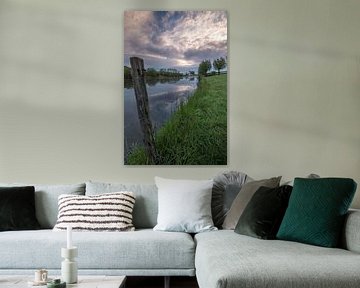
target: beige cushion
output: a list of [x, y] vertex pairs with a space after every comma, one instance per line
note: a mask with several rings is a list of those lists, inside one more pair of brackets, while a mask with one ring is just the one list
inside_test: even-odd
[[225, 229], [234, 230], [239, 219], [245, 208], [256, 191], [262, 186], [272, 188], [278, 187], [281, 179], [281, 176], [277, 177], [272, 177], [274, 178], [260, 180], [249, 182], [243, 185], [240, 191], [234, 200], [224, 220], [222, 227]]

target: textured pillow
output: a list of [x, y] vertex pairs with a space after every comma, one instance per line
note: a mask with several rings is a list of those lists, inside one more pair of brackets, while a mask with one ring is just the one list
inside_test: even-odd
[[40, 226], [36, 218], [35, 209], [35, 199], [34, 195], [35, 191], [34, 187], [30, 186], [26, 187], [0, 187], [0, 231], [23, 230], [28, 230], [39, 229]]
[[155, 177], [155, 182], [158, 188], [158, 200], [159, 210], [157, 220], [157, 224], [154, 228], [154, 230], [168, 231], [173, 231], [193, 233], [216, 230], [216, 227], [214, 227], [211, 215], [211, 193], [213, 184], [213, 180], [195, 181], [197, 180], [177, 180]]
[[158, 195], [157, 188], [155, 184], [144, 184], [114, 183], [92, 182], [86, 182], [86, 195], [95, 195], [120, 191], [132, 191], [136, 197], [136, 201], [134, 206], [133, 215], [133, 223], [136, 229], [143, 228], [152, 228], [156, 225], [157, 221], [158, 209]]
[[[312, 173], [303, 178], [308, 178], [313, 179], [320, 178], [320, 176], [318, 174]], [[281, 184], [282, 185], [288, 185], [293, 186], [294, 184], [294, 179], [293, 179], [289, 181], [287, 181]]]
[[248, 181], [249, 177], [244, 173], [236, 171], [228, 171], [230, 172], [225, 172], [218, 175], [214, 178], [214, 183], [212, 191], [212, 204], [211, 202], [212, 214], [213, 219], [215, 227], [221, 228], [224, 221], [226, 215], [230, 208], [233, 201], [239, 192], [244, 183]]
[[235, 231], [236, 233], [263, 239], [275, 239], [277, 233], [286, 210], [292, 189], [292, 186], [285, 185], [280, 187], [274, 188], [260, 187], [253, 196], [242, 214], [236, 226]]
[[132, 222], [132, 213], [135, 201], [135, 198], [132, 192], [118, 192], [116, 193], [108, 193], [100, 195], [90, 196], [85, 196], [63, 195], [59, 196], [59, 213], [57, 222], [54, 228], [55, 231], [64, 230], [70, 225], [74, 231], [133, 231], [134, 229]]
[[272, 188], [278, 187], [281, 179], [281, 175], [280, 177], [276, 177], [268, 179], [253, 181], [244, 184], [240, 191], [234, 200], [229, 211], [224, 219], [223, 228], [224, 229], [234, 230], [237, 223], [240, 217], [251, 198], [258, 189], [262, 186]]
[[0, 183], [0, 186], [9, 187], [14, 186], [18, 187], [23, 186], [35, 186], [35, 200], [36, 216], [42, 228], [47, 229], [53, 228], [56, 223], [58, 212], [58, 197], [62, 194], [85, 195], [85, 184], [63, 184], [57, 185], [27, 184], [23, 184], [15, 183], [17, 184]]
[[295, 178], [293, 190], [289, 201], [289, 205], [277, 235], [277, 239], [295, 241], [319, 246], [330, 247], [337, 247], [339, 241], [344, 220], [356, 190], [356, 184], [352, 179], [346, 178], [325, 178], [313, 179]]

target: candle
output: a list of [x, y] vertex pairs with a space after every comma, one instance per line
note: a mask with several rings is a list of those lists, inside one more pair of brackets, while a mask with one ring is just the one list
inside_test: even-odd
[[68, 225], [70, 226], [67, 226], [67, 247], [68, 249], [72, 248], [72, 226]]

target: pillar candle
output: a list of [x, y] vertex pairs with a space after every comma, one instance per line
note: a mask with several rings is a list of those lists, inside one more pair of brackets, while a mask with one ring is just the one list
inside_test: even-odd
[[69, 226], [67, 226], [67, 247], [68, 249], [72, 248], [72, 228], [69, 224]]

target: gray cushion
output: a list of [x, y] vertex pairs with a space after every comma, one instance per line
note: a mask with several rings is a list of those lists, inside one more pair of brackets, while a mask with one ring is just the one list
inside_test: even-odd
[[346, 220], [345, 220], [342, 238], [342, 247], [351, 251], [355, 252], [360, 253], [360, 232], [359, 234], [360, 228], [360, 210], [352, 209], [351, 208], [346, 216]]
[[232, 204], [230, 209], [227, 214], [222, 225], [224, 229], [230, 229], [234, 230], [239, 219], [242, 213], [252, 197], [258, 189], [262, 186], [272, 188], [278, 187], [281, 179], [281, 175], [280, 177], [273, 177], [273, 178], [254, 181], [249, 182], [243, 185], [240, 191], [237, 195]]
[[159, 211], [157, 219], [157, 224], [154, 228], [154, 230], [183, 232], [194, 233], [209, 231], [217, 229], [214, 225], [211, 214], [211, 203], [213, 180], [190, 180], [168, 179], [159, 177], [155, 177], [155, 181], [158, 188]]
[[[139, 269], [137, 270], [145, 269], [149, 270], [156, 269], [194, 269], [194, 261], [195, 245], [191, 236], [185, 233], [152, 231], [151, 229], [129, 232], [72, 232], [73, 245], [78, 247], [78, 253], [77, 262], [80, 270], [103, 269]], [[66, 232], [55, 232], [51, 230], [35, 230], [31, 231], [2, 232], [0, 239], [0, 269], [29, 269], [33, 270], [41, 268], [52, 269], [60, 269], [62, 259], [60, 253], [62, 247], [66, 247]]]
[[[318, 174], [312, 173], [303, 178], [316, 179], [321, 177]], [[281, 185], [287, 185], [294, 186], [294, 179], [281, 183]]]
[[40, 224], [41, 228], [47, 229], [52, 228], [55, 226], [57, 220], [58, 210], [58, 198], [61, 194], [84, 195], [85, 193], [85, 183], [77, 184], [52, 185], [32, 184], [22, 184], [18, 183], [12, 184], [6, 183], [0, 183], [0, 186], [8, 187], [13, 186], [35, 186], [35, 202], [36, 216]]
[[287, 288], [349, 288], [358, 287], [360, 280], [360, 254], [341, 249], [319, 247], [295, 242], [275, 240], [264, 240], [237, 234], [230, 230], [221, 230], [207, 233], [196, 234], [195, 241], [197, 246], [196, 251], [195, 265], [198, 283], [200, 288], [262, 288], [266, 287]]
[[134, 193], [136, 200], [133, 212], [133, 223], [136, 229], [143, 228], [152, 228], [156, 225], [157, 221], [158, 205], [158, 197], [157, 188], [155, 184], [128, 184], [114, 183], [92, 182], [90, 181], [86, 183], [86, 195], [94, 195], [113, 192], [130, 191]]
[[245, 182], [249, 181], [250, 177], [249, 177], [244, 173], [236, 171], [229, 171], [218, 174], [214, 179], [214, 183], [212, 191], [212, 204], [211, 202], [213, 222], [216, 227], [221, 228], [225, 218], [234, 200]]

